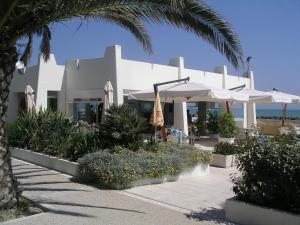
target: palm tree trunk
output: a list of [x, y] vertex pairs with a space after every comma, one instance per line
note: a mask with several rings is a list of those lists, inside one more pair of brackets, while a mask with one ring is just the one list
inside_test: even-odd
[[18, 194], [17, 182], [13, 175], [12, 171], [11, 160], [9, 149], [6, 138], [5, 129], [5, 124], [7, 108], [8, 98], [10, 85], [17, 60], [17, 51], [15, 46], [7, 46], [0, 43], [0, 106], [0, 186], [0, 209], [12, 208], [16, 205], [18, 198], [19, 192]]

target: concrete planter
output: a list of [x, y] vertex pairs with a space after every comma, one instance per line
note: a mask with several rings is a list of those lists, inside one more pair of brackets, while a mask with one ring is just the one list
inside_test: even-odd
[[[10, 148], [11, 153], [12, 157], [32, 163], [41, 166], [61, 172], [67, 174], [79, 177], [78, 168], [78, 163], [76, 163], [54, 157], [38, 153], [23, 149], [17, 148]], [[129, 187], [141, 186], [153, 184], [157, 184], [165, 182], [177, 181], [178, 179], [182, 179], [192, 177], [196, 177], [208, 175], [209, 171], [209, 164], [200, 163], [192, 168], [188, 168], [183, 171], [180, 175], [174, 176], [167, 176], [160, 178], [148, 178], [139, 180], [130, 184]], [[116, 185], [110, 185], [110, 187], [117, 189], [123, 189], [123, 187]]]
[[233, 144], [235, 140], [235, 138], [230, 138], [218, 137], [218, 142], [222, 143], [220, 142], [226, 143]]
[[213, 154], [213, 159], [210, 165], [213, 166], [217, 167], [226, 168], [235, 166], [235, 155], [225, 155], [217, 154]]
[[219, 134], [209, 134], [209, 137], [212, 139], [218, 139], [219, 138]]
[[[167, 176], [160, 178], [148, 178], [139, 180], [132, 183], [126, 188], [149, 185], [154, 184], [158, 184], [166, 182], [172, 182], [183, 179], [187, 178], [204, 176], [209, 174], [209, 164], [207, 164], [199, 163], [199, 164], [192, 168], [188, 168], [186, 169], [180, 174], [176, 176]], [[122, 189], [124, 188], [117, 186], [112, 187], [118, 189]]]
[[226, 199], [225, 208], [226, 219], [240, 224], [247, 225], [300, 225], [300, 216], [298, 215], [270, 208], [263, 207], [239, 201], [234, 198], [230, 199]]
[[40, 166], [55, 170], [72, 176], [79, 176], [78, 171], [78, 163], [72, 162], [54, 157], [31, 151], [18, 148], [10, 148], [11, 153], [12, 157], [32, 163]]

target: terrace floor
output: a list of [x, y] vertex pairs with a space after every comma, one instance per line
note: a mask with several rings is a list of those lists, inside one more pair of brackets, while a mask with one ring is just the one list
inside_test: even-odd
[[121, 192], [124, 193], [123, 194], [155, 204], [179, 211], [184, 213], [188, 213], [192, 215], [204, 217], [209, 217], [221, 220], [224, 220], [225, 214], [223, 208], [226, 199], [234, 196], [232, 189], [232, 185], [230, 181], [230, 175], [236, 172], [236, 168], [228, 168], [226, 169], [222, 168], [210, 167], [210, 171], [209, 175], [196, 178], [185, 178], [176, 182], [169, 182], [161, 184], [152, 185], [136, 187]]

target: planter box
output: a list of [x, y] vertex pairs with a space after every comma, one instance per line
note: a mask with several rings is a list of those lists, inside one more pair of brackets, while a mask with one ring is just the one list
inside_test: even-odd
[[226, 143], [233, 144], [235, 140], [235, 138], [230, 138], [218, 137], [218, 142], [222, 143], [220, 142]]
[[29, 162], [34, 164], [54, 170], [67, 174], [74, 176], [79, 176], [78, 171], [78, 163], [72, 162], [54, 157], [31, 151], [18, 148], [10, 148], [11, 153], [12, 157]]
[[225, 155], [217, 154], [213, 154], [213, 159], [210, 165], [213, 166], [217, 167], [226, 168], [235, 166], [235, 155]]
[[298, 215], [270, 208], [263, 207], [239, 201], [234, 198], [230, 199], [227, 199], [225, 205], [225, 213], [226, 219], [240, 224], [247, 225], [300, 225], [300, 216]]
[[[166, 182], [172, 182], [183, 179], [187, 178], [204, 176], [209, 174], [209, 164], [205, 164], [201, 163], [192, 168], [188, 168], [183, 171], [183, 172], [176, 176], [167, 176], [160, 178], [148, 178], [139, 180], [134, 182], [130, 184], [127, 188], [131, 188], [133, 187], [149, 185], [154, 184], [160, 184]], [[115, 185], [113, 188], [117, 189], [121, 189], [123, 188]]]
[[[79, 177], [78, 168], [78, 163], [76, 163], [54, 157], [38, 153], [23, 149], [17, 148], [10, 148], [11, 153], [12, 157], [32, 163], [41, 166], [61, 172], [70, 175]], [[169, 182], [191, 177], [196, 177], [208, 175], [209, 171], [209, 164], [200, 163], [194, 167], [185, 169], [180, 175], [176, 176], [168, 176], [161, 178], [148, 178], [139, 180], [130, 184], [128, 187], [142, 186], [146, 185], [163, 183], [164, 182]], [[116, 185], [110, 185], [109, 187], [116, 189], [123, 189], [123, 187]]]
[[209, 134], [209, 137], [212, 139], [218, 139], [219, 138], [219, 134]]

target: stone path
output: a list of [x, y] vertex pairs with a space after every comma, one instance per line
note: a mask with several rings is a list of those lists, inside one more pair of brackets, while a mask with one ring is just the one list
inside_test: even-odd
[[206, 225], [225, 224], [217, 219], [204, 217], [196, 213], [189, 213], [189, 210], [184, 213], [134, 198], [125, 195], [125, 192], [121, 194], [117, 191], [105, 190], [101, 190], [95, 187], [89, 186], [76, 182], [69, 176], [18, 160], [13, 159], [13, 170], [21, 183], [24, 190], [23, 195], [35, 201], [47, 210], [46, 212], [39, 214], [3, 223], [3, 224], [26, 225], [33, 224], [44, 225], [70, 225], [82, 224], [87, 225], [93, 224], [102, 225], [163, 225], [183, 225], [187, 224], [196, 225]]

